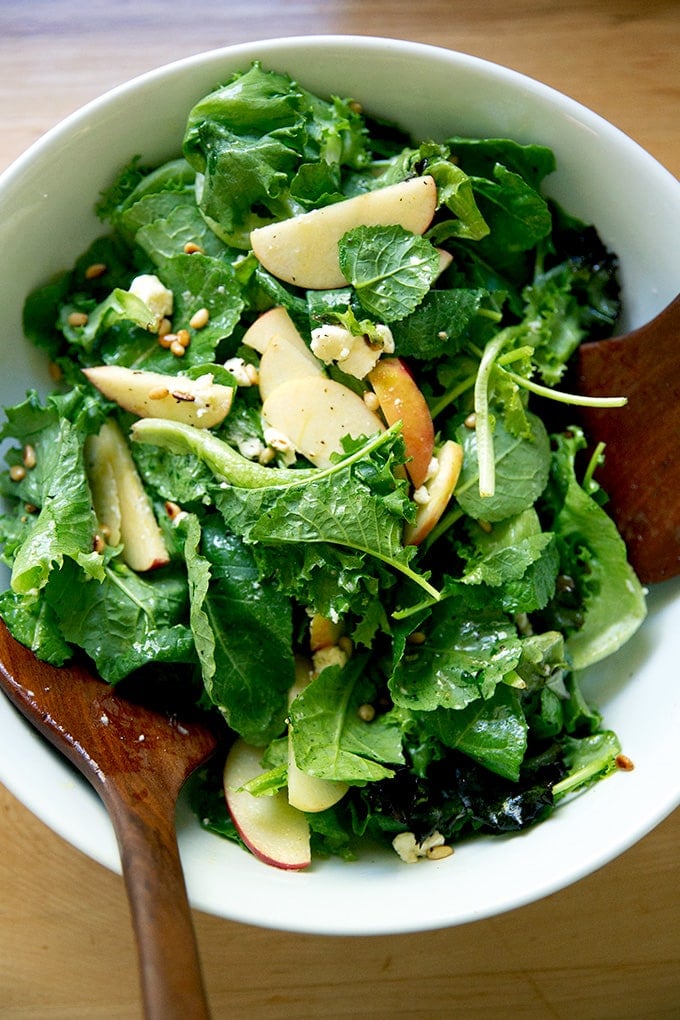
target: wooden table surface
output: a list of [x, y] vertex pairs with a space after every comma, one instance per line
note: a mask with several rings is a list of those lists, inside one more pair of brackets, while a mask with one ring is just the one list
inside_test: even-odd
[[[63, 116], [125, 79], [176, 58], [231, 43], [281, 35], [343, 33], [383, 35], [434, 43], [490, 59], [536, 77], [590, 106], [636, 139], [673, 173], [680, 172], [680, 3], [676, 0], [391, 0], [254, 0], [174, 4], [156, 0], [89, 0], [88, 5], [59, 0], [0, 0], [0, 170]], [[196, 928], [214, 1017], [442, 1017], [655, 1018], [680, 1016], [679, 811], [618, 860], [560, 893], [500, 917], [445, 931], [392, 937], [327, 939], [262, 930], [195, 913]], [[57, 837], [5, 790], [0, 789], [0, 1018], [140, 1017], [135, 957], [122, 881]]]

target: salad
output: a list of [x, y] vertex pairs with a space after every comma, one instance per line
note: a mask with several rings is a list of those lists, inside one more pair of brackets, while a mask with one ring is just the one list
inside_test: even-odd
[[12, 582], [0, 596], [0, 614], [15, 637], [52, 665], [85, 655], [103, 679], [124, 691], [153, 689], [170, 703], [177, 690], [226, 723], [228, 757], [205, 766], [192, 781], [191, 798], [201, 823], [281, 868], [302, 868], [316, 855], [356, 856], [364, 845], [391, 844], [404, 861], [448, 856], [456, 843], [476, 833], [509, 833], [546, 820], [562, 799], [631, 763], [581, 687], [582, 672], [626, 643], [645, 617], [645, 600], [594, 475], [604, 451], [591, 448], [578, 423], [579, 396], [569, 393], [569, 362], [580, 342], [611, 335], [621, 306], [616, 262], [595, 231], [545, 196], [542, 183], [556, 167], [551, 149], [501, 138], [413, 140], [351, 99], [316, 97], [286, 74], [255, 63], [200, 100], [190, 112], [177, 158], [153, 168], [133, 156], [97, 204], [103, 232], [74, 265], [27, 296], [24, 333], [48, 356], [56, 382], [47, 398], [33, 391], [6, 412], [0, 539]]

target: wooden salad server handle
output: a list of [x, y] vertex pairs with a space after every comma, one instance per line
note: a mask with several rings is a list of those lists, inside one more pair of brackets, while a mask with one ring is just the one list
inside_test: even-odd
[[145, 1016], [150, 1020], [203, 1020], [210, 1017], [176, 836], [175, 811], [178, 794], [189, 774], [213, 753], [218, 743], [216, 734], [202, 722], [170, 716], [118, 696], [115, 690], [81, 666], [53, 667], [37, 660], [33, 653], [12, 638], [4, 625], [0, 623], [0, 686], [25, 718], [78, 768], [102, 798], [115, 829], [137, 945]]

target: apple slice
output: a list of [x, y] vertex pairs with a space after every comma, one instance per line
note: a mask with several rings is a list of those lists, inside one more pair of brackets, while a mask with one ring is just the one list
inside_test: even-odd
[[342, 384], [322, 376], [311, 375], [289, 380], [275, 388], [263, 405], [262, 414], [267, 424], [284, 434], [291, 442], [297, 451], [318, 467], [325, 468], [331, 465], [330, 454], [342, 452], [342, 438], [348, 435], [354, 438], [362, 436], [370, 437], [386, 429], [383, 423], [366, 405], [359, 395]]
[[318, 613], [314, 613], [310, 619], [309, 632], [310, 648], [312, 653], [319, 650], [336, 644], [345, 631], [341, 621], [334, 621], [329, 618]]
[[437, 191], [434, 179], [430, 175], [414, 178], [358, 195], [286, 220], [254, 229], [250, 235], [251, 246], [260, 263], [277, 278], [306, 289], [330, 289], [343, 286], [347, 282], [340, 269], [338, 255], [338, 243], [344, 234], [357, 226], [399, 225], [416, 234], [424, 234], [436, 211]]
[[116, 365], [105, 365], [88, 368], [83, 370], [89, 381], [109, 399], [116, 402], [124, 409], [141, 417], [164, 418], [203, 428], [210, 428], [220, 423], [230, 411], [233, 399], [233, 388], [214, 383], [213, 376], [209, 373], [196, 379], [128, 368]]
[[302, 350], [285, 338], [273, 338], [261, 356], [259, 368], [259, 390], [263, 404], [277, 387], [290, 380], [308, 376], [316, 376], [325, 377], [325, 372], [321, 363], [306, 347]]
[[415, 522], [404, 527], [404, 544], [418, 545], [429, 534], [444, 512], [452, 496], [459, 477], [463, 461], [463, 446], [452, 440], [446, 440], [437, 454], [438, 471], [426, 485], [428, 500], [418, 508]]
[[283, 339], [298, 347], [303, 349], [309, 353], [309, 350], [285, 307], [276, 305], [260, 315], [247, 329], [242, 339], [242, 343], [263, 354], [272, 339]]
[[439, 262], [437, 274], [437, 278], [444, 273], [453, 261], [453, 255], [449, 252], [441, 248], [437, 248], [438, 258], [439, 256]]
[[170, 558], [148, 496], [144, 488], [125, 439], [116, 423], [108, 420], [102, 427], [99, 433], [88, 437], [85, 444], [85, 465], [95, 513], [100, 525], [107, 528], [111, 545], [123, 544], [122, 557], [130, 568], [141, 573], [167, 564]]
[[[289, 724], [288, 737], [288, 800], [290, 804], [301, 811], [315, 813], [325, 810], [338, 802], [347, 792], [349, 788], [347, 784], [339, 781], [323, 779], [302, 771], [296, 764], [293, 743], [292, 731]], [[308, 686], [313, 676], [312, 668], [308, 660], [298, 657], [296, 661], [296, 679], [289, 693], [289, 703], [293, 702], [298, 695]]]
[[399, 358], [382, 358], [369, 374], [368, 378], [375, 392], [385, 419], [390, 426], [401, 419], [402, 432], [409, 460], [405, 466], [413, 484], [417, 488], [423, 484], [427, 476], [434, 449], [434, 427], [427, 403], [405, 363]]
[[242, 840], [257, 858], [266, 863], [285, 870], [302, 870], [310, 864], [311, 858], [309, 825], [303, 813], [289, 804], [286, 793], [282, 790], [272, 795], [258, 797], [241, 788], [263, 771], [261, 764], [263, 749], [256, 748], [238, 739], [231, 748], [226, 760], [223, 776], [223, 782], [226, 801], [233, 822]]

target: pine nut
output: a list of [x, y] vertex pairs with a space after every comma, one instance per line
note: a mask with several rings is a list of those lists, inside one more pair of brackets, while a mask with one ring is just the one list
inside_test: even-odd
[[159, 386], [151, 389], [148, 394], [148, 398], [151, 400], [159, 400], [163, 399], [169, 395], [169, 390], [167, 387]]
[[454, 851], [452, 847], [445, 844], [441, 844], [428, 848], [426, 855], [430, 860], [439, 860], [444, 859], [452, 855]]
[[107, 266], [103, 263], [93, 263], [86, 268], [84, 274], [86, 279], [91, 280], [101, 277], [107, 270]]
[[368, 703], [359, 706], [357, 710], [357, 714], [360, 719], [365, 722], [371, 722], [375, 717], [376, 712], [374, 706]]
[[74, 311], [68, 315], [67, 320], [69, 326], [74, 327], [81, 327], [86, 325], [89, 319], [88, 315], [83, 312]]
[[23, 463], [25, 468], [30, 470], [36, 466], [36, 453], [34, 447], [29, 444], [25, 444], [23, 451]]
[[186, 242], [183, 249], [186, 254], [204, 254], [204, 249], [200, 246], [194, 242]]
[[24, 479], [26, 475], [26, 470], [23, 465], [15, 464], [10, 467], [9, 472], [10, 479], [15, 482], [18, 482]]
[[183, 357], [186, 352], [185, 345], [182, 344], [178, 339], [174, 339], [169, 346], [171, 353], [177, 357]]
[[197, 330], [204, 328], [207, 324], [211, 315], [206, 307], [202, 307], [194, 313], [189, 322], [190, 328]]

